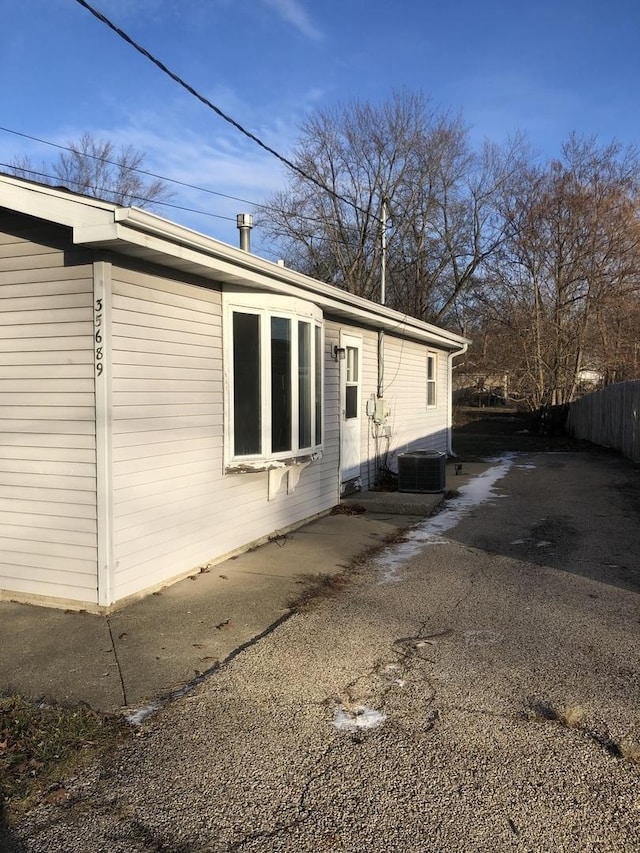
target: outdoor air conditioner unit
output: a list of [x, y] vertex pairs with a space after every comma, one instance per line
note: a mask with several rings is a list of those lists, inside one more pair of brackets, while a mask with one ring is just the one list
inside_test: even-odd
[[446, 454], [438, 451], [422, 450], [417, 450], [398, 455], [398, 491], [408, 493], [435, 493], [444, 491], [446, 486]]

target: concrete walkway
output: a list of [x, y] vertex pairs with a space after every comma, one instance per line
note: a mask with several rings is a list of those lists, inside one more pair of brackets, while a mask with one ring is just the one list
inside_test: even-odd
[[[386, 539], [430, 514], [443, 498], [443, 494], [412, 495], [368, 492], [344, 500], [343, 508], [365, 507], [364, 513], [327, 515], [261, 547], [217, 565], [106, 616], [23, 605], [8, 601], [0, 602], [0, 691], [5, 694], [15, 692], [34, 699], [44, 698], [63, 703], [85, 702], [96, 710], [115, 711], [125, 708], [132, 710], [164, 698], [202, 676], [269, 631], [291, 612], [294, 601], [325, 576], [342, 573], [360, 556], [383, 545]], [[456, 475], [453, 464], [448, 470], [448, 489], [458, 488], [487, 466], [472, 462]]]

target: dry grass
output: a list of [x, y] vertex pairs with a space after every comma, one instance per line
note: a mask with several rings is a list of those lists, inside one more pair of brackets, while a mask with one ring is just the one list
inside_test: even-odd
[[1, 801], [6, 808], [9, 817], [14, 816], [40, 801], [63, 803], [67, 798], [64, 780], [109, 748], [129, 731], [122, 717], [96, 713], [86, 706], [66, 708], [40, 702], [30, 702], [19, 696], [11, 695], [0, 699], [0, 759]]
[[351, 581], [350, 577], [346, 573], [328, 574], [316, 575], [301, 575], [296, 582], [304, 587], [288, 601], [288, 608], [298, 611], [308, 610], [318, 601], [333, 597], [344, 591]]
[[565, 705], [557, 711], [557, 720], [566, 727], [571, 728], [575, 728], [579, 727], [583, 724], [586, 715], [584, 709], [577, 705]]
[[333, 507], [330, 514], [333, 515], [360, 515], [366, 513], [366, 509], [362, 504], [346, 503], [340, 503]]
[[537, 722], [551, 721], [559, 723], [565, 727], [570, 728], [578, 728], [583, 724], [586, 716], [584, 709], [578, 705], [567, 704], [556, 708], [551, 703], [541, 700], [530, 700], [525, 710], [525, 714], [528, 719]]
[[624, 740], [619, 747], [621, 756], [626, 760], [640, 765], [640, 743], [634, 741]]
[[[404, 542], [408, 540], [409, 527], [402, 527], [394, 530], [383, 537], [376, 543], [363, 549], [352, 558], [348, 565], [342, 565], [344, 571], [336, 574], [327, 573], [323, 574], [305, 574], [299, 575], [296, 581], [303, 588], [288, 600], [287, 605], [290, 609], [299, 611], [308, 609], [315, 603], [321, 600], [334, 597], [342, 592], [352, 583], [353, 579], [358, 573], [358, 569], [374, 558], [386, 547]], [[339, 504], [336, 510], [336, 514], [359, 514], [361, 509], [356, 505], [343, 513]]]
[[529, 699], [525, 706], [524, 714], [526, 719], [535, 722], [556, 722], [569, 729], [578, 729], [613, 757], [636, 764], [640, 764], [640, 742], [628, 739], [619, 743], [611, 737], [606, 726], [594, 727], [586, 724], [586, 712], [581, 706], [572, 704], [555, 707], [545, 700]]

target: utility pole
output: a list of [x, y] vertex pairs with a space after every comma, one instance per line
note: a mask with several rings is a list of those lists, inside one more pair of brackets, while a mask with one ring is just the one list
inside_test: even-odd
[[[380, 304], [385, 306], [386, 292], [386, 236], [387, 214], [387, 199], [383, 194], [381, 204], [381, 256], [380, 279]], [[378, 330], [378, 372], [377, 397], [381, 399], [384, 395], [384, 331]]]
[[386, 297], [386, 238], [387, 216], [387, 200], [385, 196], [382, 197], [381, 222], [381, 270], [380, 293], [380, 304], [384, 305]]

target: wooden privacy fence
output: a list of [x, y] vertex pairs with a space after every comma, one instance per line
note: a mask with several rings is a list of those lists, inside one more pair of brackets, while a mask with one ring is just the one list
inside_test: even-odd
[[640, 462], [640, 380], [611, 385], [583, 397], [570, 405], [566, 428], [569, 433], [579, 439], [584, 439], [600, 445], [616, 449], [635, 462]]

